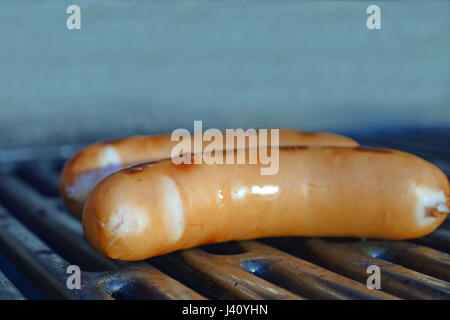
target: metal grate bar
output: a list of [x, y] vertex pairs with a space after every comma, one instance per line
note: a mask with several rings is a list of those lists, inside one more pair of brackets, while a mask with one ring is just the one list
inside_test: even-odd
[[59, 180], [59, 175], [53, 170], [54, 164], [50, 161], [45, 162], [39, 161], [31, 163], [26, 163], [18, 168], [17, 172], [19, 176], [25, 180], [37, 190], [42, 194], [48, 197], [59, 197], [59, 192], [58, 188]]
[[[239, 292], [242, 288], [242, 279], [248, 279], [249, 275], [243, 275], [239, 278], [234, 277], [237, 269], [241, 269], [282, 287], [302, 297], [317, 299], [396, 299], [396, 297], [381, 291], [369, 290], [365, 285], [322, 268], [311, 263], [255, 241], [238, 242], [237, 244], [244, 252], [237, 254], [213, 254], [200, 249], [185, 250], [168, 256], [152, 259], [162, 267], [169, 268], [171, 273], [177, 275], [189, 274], [189, 278], [194, 274], [197, 278], [209, 283], [202, 284], [209, 287], [211, 283], [223, 289], [233, 290], [233, 297], [244, 298], [246, 293]], [[215, 287], [210, 290], [210, 294], [217, 297], [217, 291]], [[263, 288], [252, 287], [253, 291], [261, 292]], [[259, 282], [256, 284], [267, 286], [266, 282]], [[231, 298], [228, 296], [219, 296], [219, 298]]]
[[65, 272], [69, 264], [24, 227], [21, 223], [14, 218], [2, 207], [0, 207], [0, 245], [4, 250], [6, 255], [17, 265], [22, 266], [21, 271], [25, 274], [45, 293], [52, 297], [62, 297], [66, 299], [72, 299], [76, 298], [77, 290], [69, 291], [65, 285], [67, 277]]
[[414, 242], [428, 246], [450, 254], [450, 217], [448, 217], [442, 226], [429, 235], [418, 239], [414, 239]]
[[[290, 291], [297, 292], [309, 298], [316, 299], [396, 299], [396, 297], [381, 291], [369, 290], [366, 285], [332, 272], [314, 264], [256, 241], [246, 241], [239, 244], [248, 253], [238, 256], [230, 256], [230, 263], [241, 265], [246, 270], [260, 275], [267, 278], [271, 281], [287, 287]], [[262, 265], [262, 267], [257, 267], [257, 263]]]
[[4, 274], [0, 271], [0, 300], [23, 300], [24, 298], [23, 296], [17, 288], [8, 280]]
[[195, 292], [174, 279], [170, 277], [153, 267], [144, 262], [137, 262], [135, 263], [127, 263], [124, 267], [107, 272], [94, 273], [93, 278], [85, 289], [88, 292], [99, 289], [116, 299], [128, 300], [130, 299], [137, 300], [154, 299], [165, 300], [169, 299], [184, 300], [202, 300], [206, 298]]
[[249, 273], [236, 266], [223, 262], [220, 256], [213, 255], [198, 249], [190, 249], [152, 259], [152, 262], [164, 269], [168, 269], [171, 274], [179, 278], [186, 277], [193, 285], [202, 287], [206, 291], [208, 295], [218, 299], [267, 299], [298, 300], [303, 298], [260, 278]]
[[50, 243], [54, 244], [58, 244], [60, 250], [69, 257], [73, 257], [72, 260], [84, 268], [91, 270], [103, 270], [117, 267], [116, 263], [99, 255], [84, 239], [80, 222], [66, 213], [57, 209], [57, 202], [44, 198], [28, 185], [16, 177], [8, 175], [2, 175], [0, 178], [0, 191], [1, 197], [6, 205], [15, 213], [18, 218], [31, 227], [39, 235]]
[[340, 243], [335, 241], [333, 242], [320, 239], [308, 239], [297, 242], [304, 252], [315, 262], [329, 269], [362, 282], [366, 281], [368, 275], [366, 270], [369, 265], [376, 265], [381, 268], [382, 284], [383, 290], [403, 298], [412, 299], [450, 299], [450, 283], [403, 267], [386, 260], [373, 258], [362, 249], [361, 245], [352, 245], [347, 242]]
[[357, 245], [360, 249], [375, 258], [380, 258], [403, 266], [446, 281], [450, 281], [450, 255], [438, 251], [427, 247], [403, 241], [393, 242], [384, 242], [368, 241]]

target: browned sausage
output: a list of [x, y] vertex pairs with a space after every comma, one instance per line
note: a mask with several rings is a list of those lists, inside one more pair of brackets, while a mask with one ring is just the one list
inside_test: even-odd
[[279, 172], [274, 175], [260, 175], [260, 164], [209, 165], [205, 164], [175, 165], [171, 159], [140, 165], [119, 171], [103, 179], [92, 191], [85, 205], [82, 220], [85, 235], [94, 248], [108, 257], [123, 260], [139, 260], [177, 250], [209, 243], [264, 237], [285, 236], [334, 236], [403, 239], [420, 237], [433, 231], [443, 222], [449, 211], [449, 183], [445, 174], [433, 164], [408, 153], [386, 149], [319, 147], [279, 148]]

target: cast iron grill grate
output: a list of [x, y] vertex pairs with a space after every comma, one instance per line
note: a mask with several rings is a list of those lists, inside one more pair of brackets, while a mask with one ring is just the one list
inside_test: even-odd
[[[181, 251], [140, 262], [117, 262], [100, 256], [84, 240], [80, 222], [67, 213], [58, 197], [57, 184], [63, 162], [78, 146], [0, 150], [0, 299], [196, 299], [446, 299], [450, 299], [450, 220], [429, 236], [411, 241], [385, 241], [342, 239], [280, 238], [219, 244]], [[450, 131], [443, 132], [408, 134], [379, 138], [356, 137], [362, 144], [390, 147], [411, 152], [435, 163], [449, 175], [450, 171]], [[370, 290], [366, 287], [367, 265], [380, 265], [382, 290]], [[66, 272], [68, 265], [78, 265], [82, 271], [82, 289], [69, 290], [65, 284], [69, 276]]]

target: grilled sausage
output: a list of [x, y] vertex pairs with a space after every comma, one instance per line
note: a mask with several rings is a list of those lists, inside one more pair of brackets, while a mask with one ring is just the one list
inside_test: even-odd
[[139, 260], [181, 249], [225, 241], [280, 236], [312, 236], [361, 237], [391, 239], [404, 239], [420, 237], [433, 231], [443, 222], [449, 211], [449, 182], [445, 174], [434, 165], [414, 155], [389, 149], [320, 147], [287, 147], [279, 149], [279, 172], [274, 175], [260, 175], [259, 164], [198, 164], [184, 164], [176, 165], [169, 159], [124, 169], [105, 178], [94, 188], [87, 200], [83, 213], [82, 222], [85, 236], [95, 249], [110, 258], [122, 260]]
[[[80, 217], [85, 200], [88, 194], [97, 183], [106, 176], [123, 168], [143, 162], [158, 160], [170, 157], [172, 148], [179, 143], [176, 141], [171, 141], [171, 135], [146, 136], [136, 136], [120, 140], [96, 143], [83, 149], [73, 156], [66, 164], [62, 172], [59, 188], [61, 196], [67, 208], [73, 215]], [[280, 130], [279, 135], [279, 143], [281, 146], [298, 145], [322, 145], [345, 146], [356, 146], [359, 144], [350, 138], [334, 134], [318, 132], [319, 133], [309, 133], [292, 130]], [[205, 146], [210, 142], [204, 142]], [[252, 147], [249, 141], [248, 147]]]

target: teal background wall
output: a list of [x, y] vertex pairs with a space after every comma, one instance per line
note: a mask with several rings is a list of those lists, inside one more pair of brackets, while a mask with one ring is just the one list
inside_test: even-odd
[[[226, 128], [245, 127], [289, 127], [310, 130], [348, 131], [374, 128], [450, 126], [450, 1], [287, 1], [249, 0], [211, 1], [201, 0], [179, 1], [108, 0], [90, 1], [12, 1], [0, 1], [0, 147], [71, 143], [111, 138], [129, 134], [166, 132], [180, 127], [192, 129], [194, 120], [203, 120], [204, 127]], [[382, 30], [371, 31], [366, 28], [366, 9], [369, 4], [378, 4], [382, 11]], [[66, 7], [71, 4], [80, 5], [82, 12], [82, 30], [66, 29]]]

